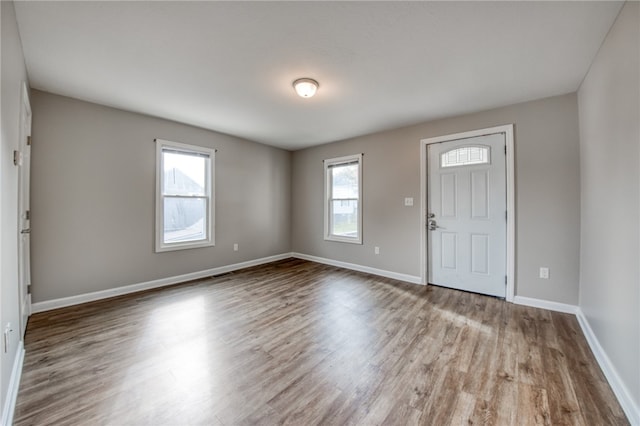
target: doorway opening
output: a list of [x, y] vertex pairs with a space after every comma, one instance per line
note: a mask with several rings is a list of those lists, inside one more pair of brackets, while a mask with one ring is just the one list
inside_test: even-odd
[[515, 290], [515, 245], [514, 150], [513, 125], [505, 125], [425, 139], [421, 140], [421, 275], [423, 284], [433, 284], [500, 297], [513, 302]]

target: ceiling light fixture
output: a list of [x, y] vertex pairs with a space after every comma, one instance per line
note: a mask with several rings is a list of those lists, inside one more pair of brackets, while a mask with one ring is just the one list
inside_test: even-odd
[[309, 98], [314, 96], [319, 86], [318, 82], [312, 79], [308, 78], [301, 78], [293, 81], [293, 86], [299, 96], [303, 98]]

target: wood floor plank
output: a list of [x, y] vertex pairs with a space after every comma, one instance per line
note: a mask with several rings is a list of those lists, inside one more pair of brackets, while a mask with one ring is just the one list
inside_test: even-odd
[[628, 424], [581, 331], [574, 316], [510, 304], [494, 298], [432, 286], [420, 286], [296, 259], [289, 259], [210, 278], [32, 315], [25, 340], [26, 355], [14, 419], [16, 425], [291, 425], [472, 425]]
[[538, 426], [542, 425], [546, 426], [551, 425], [551, 418], [549, 408], [548, 397], [545, 389], [528, 385], [528, 384], [518, 383], [518, 410], [517, 417], [522, 425], [533, 425]]

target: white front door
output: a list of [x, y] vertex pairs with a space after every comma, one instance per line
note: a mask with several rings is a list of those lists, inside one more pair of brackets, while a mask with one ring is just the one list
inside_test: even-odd
[[31, 119], [32, 115], [26, 85], [23, 87], [20, 117], [20, 135], [18, 163], [19, 167], [18, 186], [18, 228], [19, 232], [18, 239], [18, 247], [19, 297], [19, 302], [21, 317], [20, 324], [22, 337], [24, 335], [31, 308], [28, 287], [31, 283], [30, 264], [30, 160], [31, 148], [30, 144], [31, 130]]
[[428, 283], [500, 297], [506, 297], [506, 173], [505, 136], [502, 132], [488, 135], [437, 143], [428, 145], [428, 211], [427, 215], [428, 239]]

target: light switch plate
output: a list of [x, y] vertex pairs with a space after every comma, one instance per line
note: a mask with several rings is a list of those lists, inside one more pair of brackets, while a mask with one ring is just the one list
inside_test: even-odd
[[406, 197], [404, 200], [404, 205], [407, 206], [413, 206], [413, 198], [411, 197]]

